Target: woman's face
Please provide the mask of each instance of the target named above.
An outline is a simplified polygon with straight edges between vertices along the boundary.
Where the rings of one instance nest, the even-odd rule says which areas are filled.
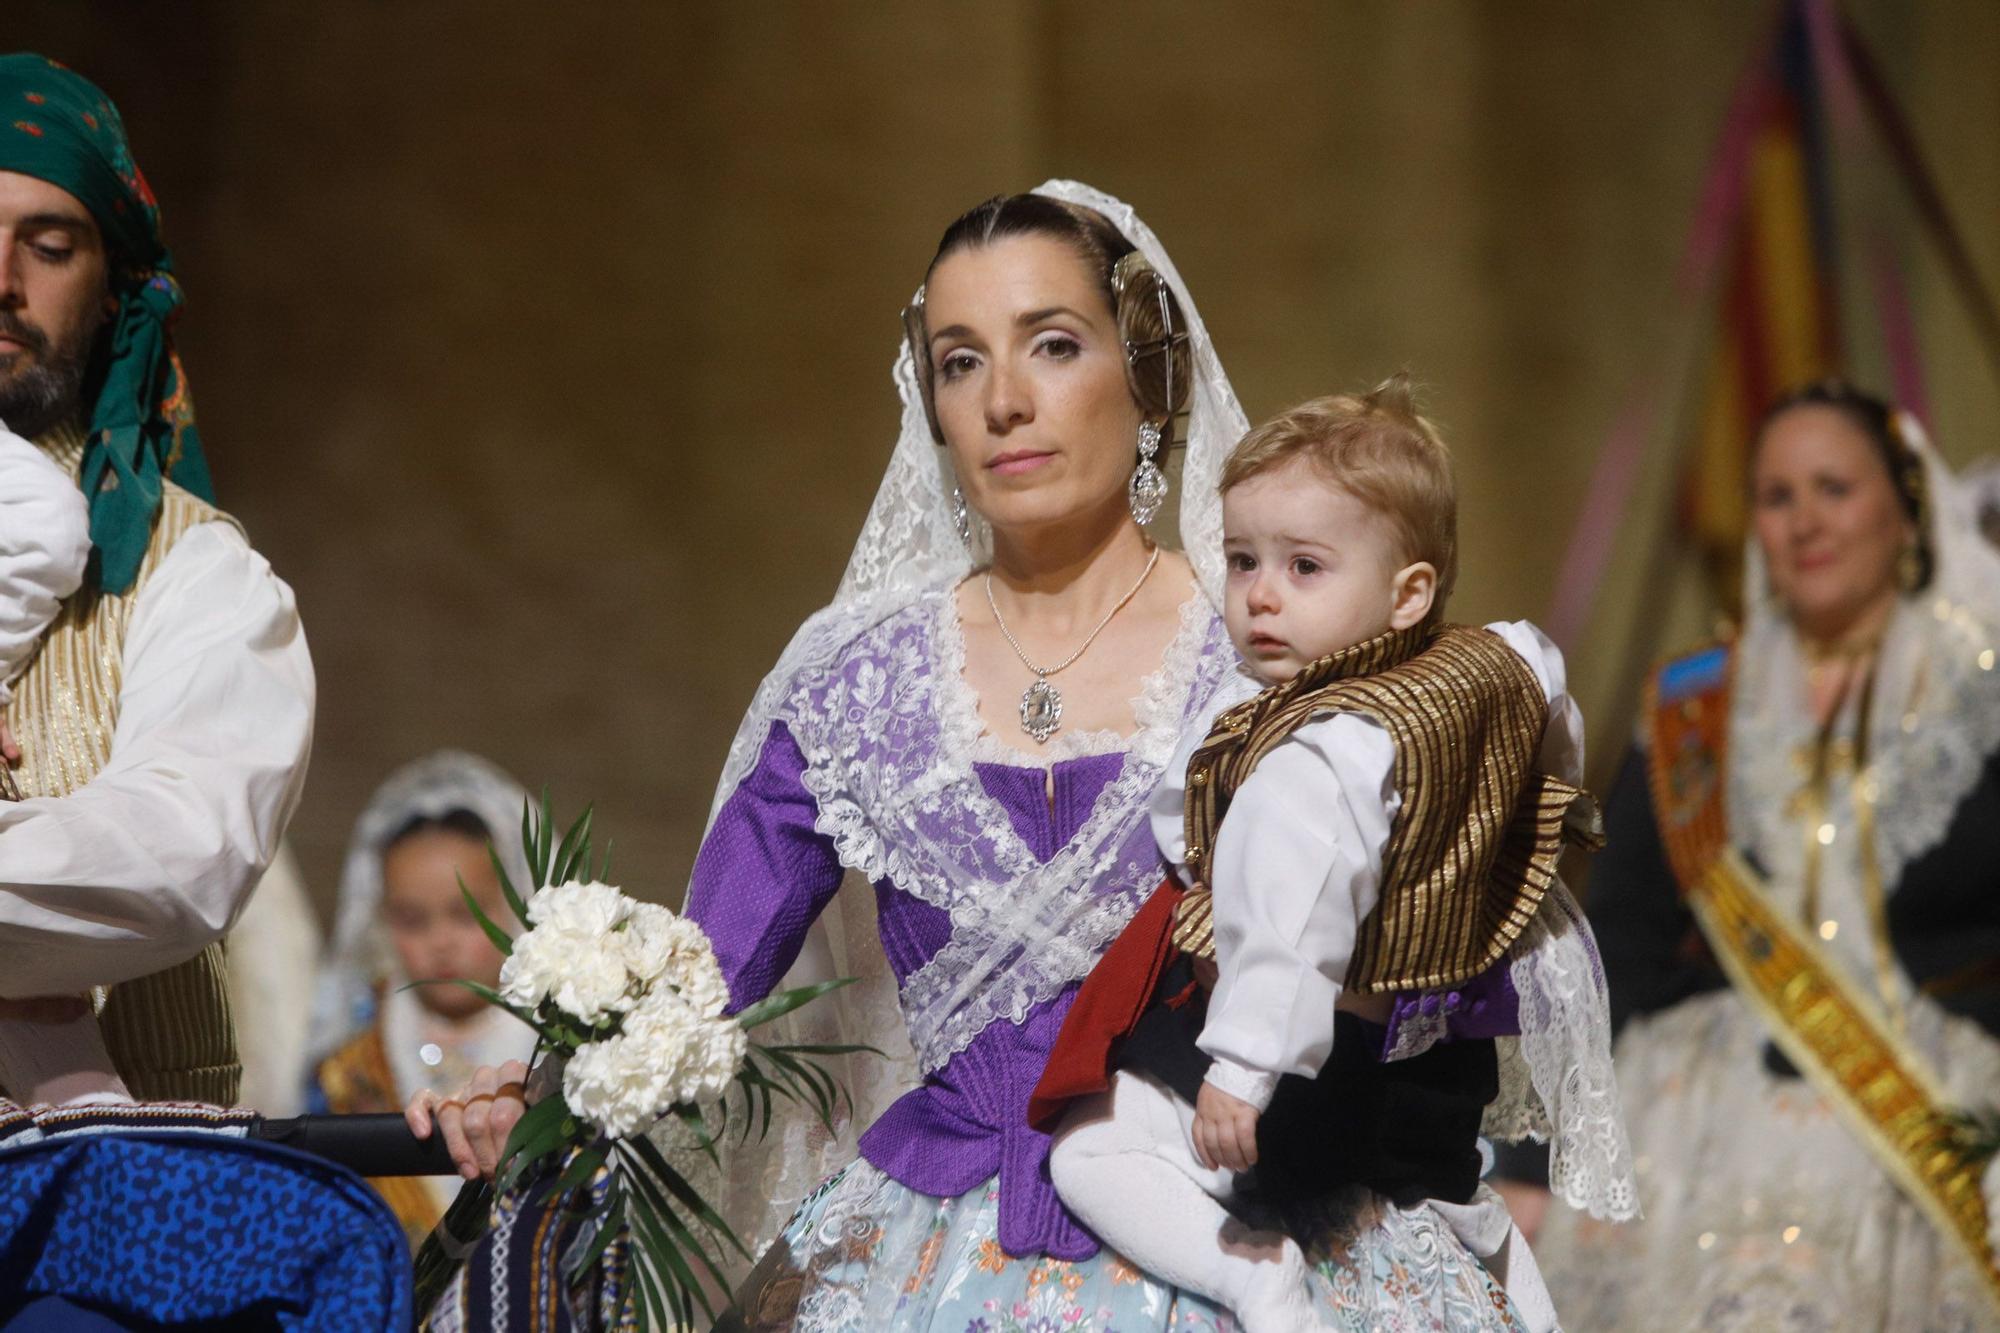
[[[1803,631],[1818,638],[1837,639],[1897,596],[1896,562],[1915,535],[1881,455],[1862,428],[1839,409],[1810,403],[1785,411],[1769,422],[1760,437],[1754,464],[1752,497],[1755,529],[1775,592]]]
[[[497,919],[503,897],[485,844],[453,829],[423,828],[398,839],[383,855],[383,917],[404,975],[412,981],[459,978],[497,985],[502,958],[475,920],[459,891],[460,878],[491,919]],[[460,986],[432,985],[414,991],[425,1008],[450,1019],[464,1019],[482,1008],[485,1001]]]
[[[998,529],[1024,530],[1064,522],[1120,504],[1133,467],[1141,413],[1127,386],[1124,353],[1113,312],[1083,261],[1069,245],[1047,236],[1017,236],[954,252],[936,265],[926,286],[926,315],[937,417],[968,504]]]

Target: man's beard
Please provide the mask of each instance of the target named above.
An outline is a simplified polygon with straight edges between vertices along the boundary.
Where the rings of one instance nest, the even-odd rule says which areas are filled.
[[[100,315],[79,325],[69,343],[52,349],[48,335],[11,312],[0,309],[0,333],[26,344],[26,350],[0,358],[0,424],[17,435],[33,438],[79,416],[83,386],[90,367],[92,351],[105,319]]]

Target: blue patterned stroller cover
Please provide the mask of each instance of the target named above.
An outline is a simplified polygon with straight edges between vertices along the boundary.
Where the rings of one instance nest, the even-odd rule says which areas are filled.
[[[0,1099],[0,1333],[81,1333],[115,1329],[292,1330],[333,1333],[407,1333],[413,1320],[410,1261],[402,1229],[386,1205],[356,1174],[320,1158],[244,1137],[254,1113],[178,1104],[22,1108]]]

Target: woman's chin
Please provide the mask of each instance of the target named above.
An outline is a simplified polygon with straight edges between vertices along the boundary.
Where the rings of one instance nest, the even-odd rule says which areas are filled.
[[[1046,486],[1020,489],[990,497],[981,514],[996,531],[1030,533],[1055,529],[1078,529],[1111,523],[1127,512],[1122,492],[1110,498],[1100,495],[1080,495],[1071,487]]]
[[[1844,638],[1869,618],[1882,604],[1885,595],[1857,597],[1843,590],[1820,590],[1800,586],[1787,595],[1781,595],[1789,619],[1798,630],[1815,639],[1832,640]]]

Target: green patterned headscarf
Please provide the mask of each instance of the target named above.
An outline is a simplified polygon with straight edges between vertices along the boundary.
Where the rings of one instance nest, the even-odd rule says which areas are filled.
[[[132,157],[118,110],[95,85],[54,61],[34,54],[0,55],[0,168],[50,182],[74,196],[94,217],[106,245],[117,309],[112,318],[101,390],[89,410],[80,485],[89,499],[91,537],[100,558],[99,585],[110,594],[129,591],[139,569],[162,498],[163,477],[212,502],[213,494],[184,373],[172,346],[171,330],[183,297],[161,235],[156,201]]]

